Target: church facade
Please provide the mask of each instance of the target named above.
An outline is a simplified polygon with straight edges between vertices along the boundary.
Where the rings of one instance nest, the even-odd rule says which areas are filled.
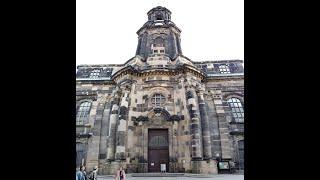
[[[165,167],[167,172],[178,172],[212,174],[218,173],[220,168],[227,168],[233,164],[236,169],[244,169],[244,153],[243,149],[244,135],[244,89],[243,60],[227,60],[195,62],[182,54],[180,35],[181,31],[171,20],[171,12],[164,7],[157,6],[148,12],[148,21],[137,31],[138,41],[136,55],[123,64],[111,64],[81,65],[77,66],[76,85],[76,137],[77,165],[84,165],[90,170],[95,166],[99,166],[99,174],[114,174],[115,170],[121,166],[129,173],[160,172],[161,167]]]

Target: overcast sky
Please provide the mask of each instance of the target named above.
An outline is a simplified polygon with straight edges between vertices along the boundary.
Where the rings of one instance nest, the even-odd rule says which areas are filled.
[[[183,54],[194,61],[244,59],[244,4],[243,0],[190,0],[186,1],[180,0],[76,0],[76,64],[122,64],[135,55],[138,39],[136,32],[147,20],[147,12],[154,7],[159,6],[163,6],[167,8],[172,12],[171,19],[181,30],[181,46]]]

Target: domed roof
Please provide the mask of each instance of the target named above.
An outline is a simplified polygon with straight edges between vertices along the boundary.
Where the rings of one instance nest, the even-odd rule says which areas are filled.
[[[158,6],[153,8],[149,11],[148,11],[147,15],[148,13],[148,15],[156,11],[165,11],[171,14],[171,11],[166,8],[161,6]]]

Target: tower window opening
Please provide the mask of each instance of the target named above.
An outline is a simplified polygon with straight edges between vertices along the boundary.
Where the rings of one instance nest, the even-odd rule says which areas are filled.
[[[159,13],[156,17],[156,20],[163,20],[163,16],[160,14]]]
[[[158,37],[154,39],[154,46],[157,47],[163,47],[165,43],[164,39],[160,37]]]

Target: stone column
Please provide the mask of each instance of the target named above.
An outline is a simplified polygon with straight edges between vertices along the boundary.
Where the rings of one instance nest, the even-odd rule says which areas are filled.
[[[211,145],[210,135],[209,122],[207,112],[205,107],[205,103],[203,95],[203,91],[200,91],[198,94],[198,99],[199,109],[201,120],[202,135],[203,151],[203,157],[204,159],[208,159],[212,158]]]
[[[202,154],[201,145],[202,147],[201,140],[201,135],[199,115],[197,112],[198,109],[197,108],[195,96],[195,91],[192,89],[188,89],[187,94],[186,92],[187,104],[189,111],[189,113],[191,117],[191,148],[192,146],[191,156],[193,160],[202,159]]]
[[[107,155],[107,160],[114,160],[115,158],[115,153],[116,129],[116,123],[118,119],[118,115],[119,105],[118,107],[119,102],[119,98],[116,93],[115,96],[111,101],[113,105],[112,105],[110,117],[109,121],[109,131],[108,138]]]
[[[123,90],[123,96],[121,99],[121,101],[119,111],[119,120],[116,133],[116,154],[115,156],[116,160],[124,160],[126,159],[125,152],[125,140],[127,127],[126,129],[126,124],[128,113],[129,99],[129,95],[130,91],[128,90]]]

